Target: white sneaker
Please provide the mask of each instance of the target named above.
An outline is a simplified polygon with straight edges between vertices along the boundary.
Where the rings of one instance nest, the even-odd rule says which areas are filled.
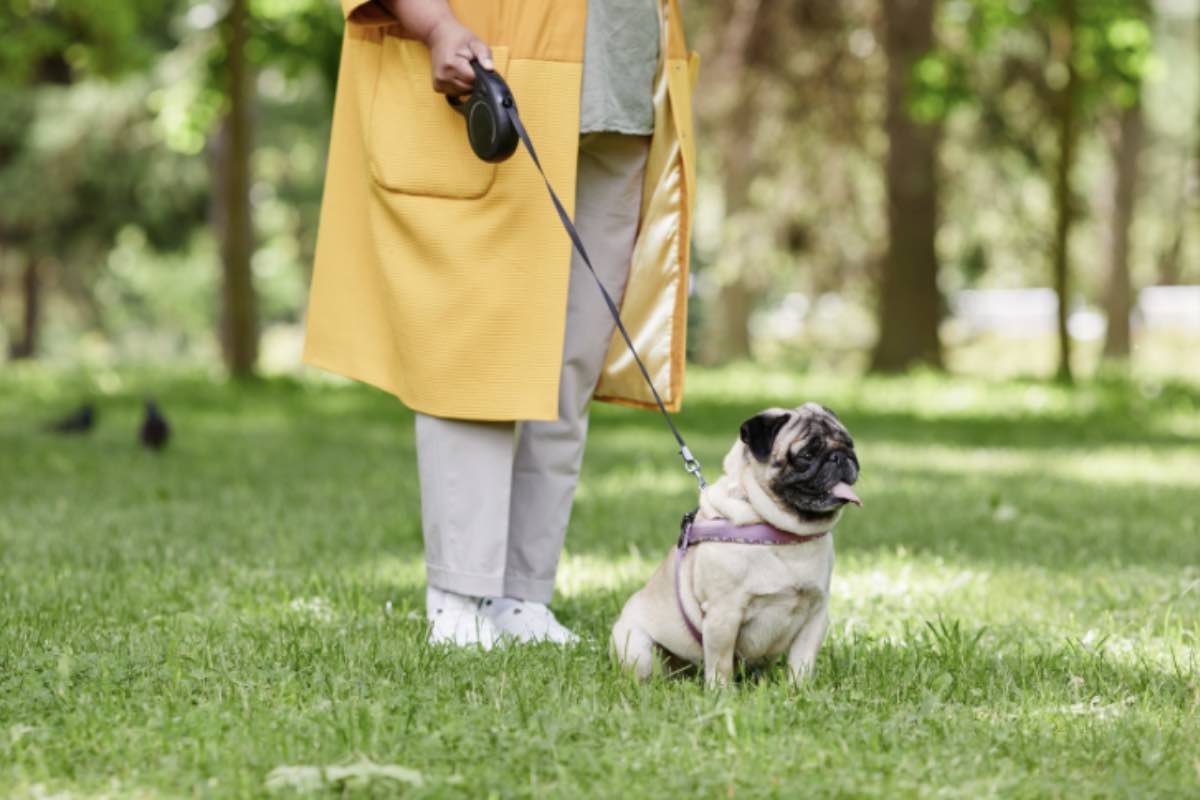
[[[504,636],[511,636],[521,642],[547,641],[558,644],[572,644],[579,641],[579,637],[558,622],[554,615],[545,604],[505,597],[483,598],[479,611],[491,621],[495,628]]]
[[[480,599],[438,589],[431,586],[427,588],[426,614],[431,626],[428,636],[429,644],[452,644],[458,646],[478,646],[485,650],[491,649],[499,640],[499,632],[488,617],[480,614]]]

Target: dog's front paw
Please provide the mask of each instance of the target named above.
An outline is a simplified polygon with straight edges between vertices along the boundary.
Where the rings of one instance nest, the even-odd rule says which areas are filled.
[[[802,685],[811,680],[814,670],[814,663],[810,661],[806,661],[801,663],[789,663],[789,674],[793,683],[798,686]]]

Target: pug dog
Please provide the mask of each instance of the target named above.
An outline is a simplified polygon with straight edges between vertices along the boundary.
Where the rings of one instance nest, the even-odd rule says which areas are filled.
[[[810,674],[827,629],[829,588],[834,556],[832,531],[847,504],[863,505],[850,486],[858,480],[859,466],[852,438],[833,412],[813,402],[791,409],[771,408],[742,423],[739,439],[724,458],[724,475],[702,491],[695,521],[726,520],[737,527],[763,523],[797,536],[798,543],[768,544],[708,541],[693,545],[680,557],[673,549],[644,586],[628,600],[611,632],[611,651],[620,664],[644,680],[651,676],[658,647],[681,660],[702,665],[707,685],[727,685],[733,672],[735,656],[748,664],[786,654],[791,676],[798,683]],[[683,614],[703,634],[700,644]]]

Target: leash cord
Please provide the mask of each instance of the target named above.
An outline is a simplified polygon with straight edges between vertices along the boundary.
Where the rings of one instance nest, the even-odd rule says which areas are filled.
[[[563,226],[599,288],[618,329],[652,393],[660,411],[679,446],[679,453],[684,463],[684,469],[696,479],[701,491],[708,485],[702,474],[700,462],[693,455],[666,408],[647,369],[637,353],[631,338],[621,319],[617,305],[596,272],[580,236],[548,179],[541,164],[531,140],[522,123],[513,102],[506,97],[504,106],[521,140],[542,177],[559,218]]]

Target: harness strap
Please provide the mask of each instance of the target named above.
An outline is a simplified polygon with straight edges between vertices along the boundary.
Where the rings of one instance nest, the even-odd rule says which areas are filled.
[[[531,140],[519,117],[514,103],[506,101],[504,107],[521,140],[542,177],[561,222],[576,249],[596,283],[619,331],[651,391],[661,413],[677,443],[684,467],[696,480],[701,491],[707,486],[698,461],[691,452],[668,412],[647,369],[638,354],[629,334],[620,318],[618,306],[598,276],[578,232],[546,176]]]
[[[791,545],[809,542],[828,536],[828,531],[811,534],[793,534],[765,524],[746,526],[735,526],[723,520],[702,523],[698,526],[694,522],[698,509],[684,515],[681,524],[681,534],[675,550],[675,572],[674,581],[677,606],[685,625],[697,644],[703,647],[703,636],[701,628],[691,619],[684,605],[682,589],[682,574],[685,555],[692,546],[704,542],[720,542],[767,545]],[[692,536],[697,526],[705,528],[698,535]]]
[[[684,556],[687,552],[686,548],[675,548],[675,592],[678,609],[689,632],[697,643],[703,648],[703,635],[701,630],[691,619],[684,605],[681,586]]]

